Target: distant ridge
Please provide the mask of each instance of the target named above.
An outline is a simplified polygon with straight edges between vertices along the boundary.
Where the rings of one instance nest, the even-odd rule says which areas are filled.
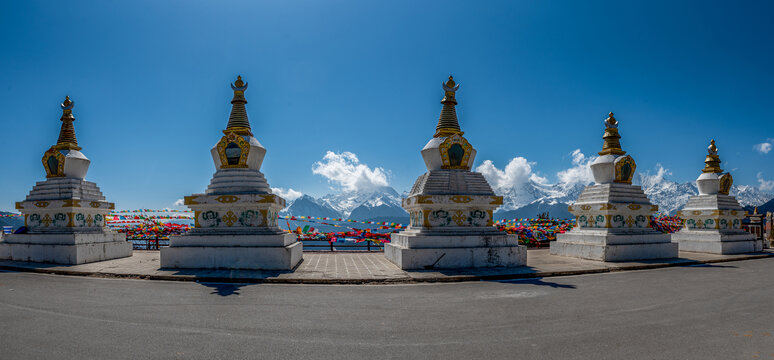
[[[0,219],[0,226],[12,226],[14,230],[24,225],[24,218],[20,216],[16,216],[10,217],[2,216]],[[15,214],[10,212],[0,211],[0,215],[8,215]]]

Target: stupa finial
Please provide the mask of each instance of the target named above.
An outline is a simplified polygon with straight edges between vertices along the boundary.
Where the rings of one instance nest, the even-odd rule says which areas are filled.
[[[713,139],[712,138],[710,145],[709,147],[708,145],[708,153],[711,155],[717,155],[718,153],[718,149],[715,144],[715,140]]]
[[[74,106],[74,102],[67,95],[64,100],[60,105],[63,111],[63,113],[60,119],[62,123],[58,140],[55,146],[58,149],[62,150],[66,149],[73,150],[78,150],[82,149],[78,146],[73,124],[75,119],[72,113],[72,110]]]
[[[66,95],[65,99],[61,105],[60,105],[64,112],[65,111],[71,111],[74,106],[74,102]]]
[[[446,83],[442,83],[442,87],[445,91],[445,95],[441,102],[442,104],[451,103],[457,105],[455,94],[458,89],[459,89],[460,85],[453,80],[453,76],[450,75]]]
[[[721,160],[719,159],[718,150],[715,144],[715,140],[712,139],[707,149],[708,153],[707,157],[705,159],[705,168],[701,171],[704,173],[721,173],[724,171],[720,167]]]
[[[441,114],[439,118],[434,137],[439,137],[450,136],[454,134],[463,134],[458,123],[455,106],[457,105],[456,96],[456,91],[459,89],[460,85],[453,80],[453,76],[450,75],[447,82],[441,84],[444,91],[444,96],[441,102],[443,106]]]
[[[245,135],[252,136],[250,125],[247,115],[245,105],[247,102],[244,93],[248,86],[248,83],[242,81],[241,75],[239,75],[236,81],[230,86],[234,92],[234,95],[232,101],[232,108],[227,127],[223,132],[225,134],[234,132],[239,135]]]
[[[618,132],[618,128],[619,122],[615,118],[613,112],[609,112],[608,117],[604,122],[605,126],[605,131],[603,136],[604,142],[602,151],[598,152],[599,155],[623,155],[627,153],[621,149],[620,140],[621,137]]]
[[[240,91],[244,92],[245,89],[246,91],[247,86],[248,85],[242,81],[241,75],[238,75],[237,79],[233,85],[232,83],[232,89],[235,91]]]

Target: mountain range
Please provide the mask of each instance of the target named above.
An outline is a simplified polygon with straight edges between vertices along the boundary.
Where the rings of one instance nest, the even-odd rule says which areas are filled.
[[[408,215],[400,206],[401,198],[407,196],[406,192],[400,194],[388,185],[364,191],[330,193],[317,199],[308,195],[304,195],[292,202],[281,214],[286,215],[345,218],[362,221],[383,221],[403,223],[408,222]],[[531,218],[546,212],[553,218],[572,218],[566,207],[576,200],[586,186],[592,184],[583,182],[549,184],[533,180],[529,180],[516,186],[494,189],[497,194],[504,197],[503,204],[495,213],[495,219]],[[699,193],[694,182],[679,183],[666,179],[663,173],[653,175],[645,173],[635,175],[633,183],[641,186],[653,204],[659,205],[661,213],[673,214],[685,205],[689,197]],[[750,209],[772,201],[774,195],[764,192],[753,186],[745,185],[733,185],[731,192],[743,207]]]
[[[14,229],[24,225],[24,218],[15,216],[11,217],[4,216],[0,216],[0,232],[3,226],[10,226]],[[13,213],[2,211],[0,211],[0,215],[10,215]]]
[[[545,184],[530,180],[517,188],[501,189],[494,190],[500,195],[504,197],[504,204],[495,214],[495,219],[529,218],[548,211],[551,217],[564,218],[572,217],[567,208],[580,194],[586,186],[593,183],[555,184]],[[646,173],[636,175],[632,184],[640,185],[652,203],[659,206],[659,211],[663,213],[672,214],[683,207],[691,196],[699,194],[695,182],[678,183],[664,178],[663,173],[652,175]],[[729,194],[736,197],[740,204],[744,207],[752,207],[761,205],[774,199],[774,195],[764,192],[753,186],[745,185],[733,185]]]
[[[280,215],[323,217],[336,218],[347,218],[360,221],[382,221],[402,223],[408,222],[409,215],[400,205],[402,196],[407,196],[399,194],[392,187],[384,186],[362,191],[340,192],[326,195],[320,198],[304,195],[290,203],[288,207],[282,211]]]

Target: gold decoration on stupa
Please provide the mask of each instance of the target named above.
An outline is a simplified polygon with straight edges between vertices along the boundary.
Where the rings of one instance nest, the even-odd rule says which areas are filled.
[[[81,147],[78,146],[73,123],[75,119],[72,112],[74,106],[74,102],[67,95],[64,102],[60,105],[63,111],[63,113],[60,119],[62,123],[58,140],[54,148],[58,150],[81,150]]]
[[[604,141],[603,146],[603,150],[597,153],[600,155],[623,155],[627,153],[622,150],[619,140],[621,137],[618,132],[618,121],[614,118],[614,114],[610,112],[608,117],[605,121],[606,128],[603,137]]]
[[[231,87],[234,92],[234,95],[232,101],[232,108],[227,127],[223,132],[224,134],[233,133],[239,135],[252,136],[250,125],[245,108],[245,104],[247,103],[244,93],[248,86],[248,83],[244,83],[240,75]]]
[[[462,135],[464,134],[461,130],[458,121],[455,107],[457,103],[455,95],[460,86],[454,81],[452,76],[451,75],[446,83],[442,83],[442,87],[444,90],[444,96],[441,102],[443,106],[438,122],[434,136],[435,137],[447,137],[456,134]]]
[[[720,167],[721,160],[719,158],[718,153],[718,149],[715,144],[715,140],[712,138],[710,145],[707,149],[708,153],[707,157],[705,159],[705,168],[701,171],[704,173],[721,173],[724,171]]]

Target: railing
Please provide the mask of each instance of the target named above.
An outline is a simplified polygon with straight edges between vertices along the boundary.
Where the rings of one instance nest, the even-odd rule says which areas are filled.
[[[127,240],[132,242],[134,250],[158,250],[162,246],[169,246],[169,239],[160,239],[156,238],[152,239],[148,238],[127,238]]]
[[[357,251],[376,252],[380,252],[384,251],[383,246],[376,245],[369,241],[365,241],[368,244],[362,245],[362,243],[358,244],[337,244],[334,242],[330,242],[327,244],[303,244],[305,250],[314,248],[319,249],[325,249],[331,251]],[[353,249],[355,250],[348,250]]]
[[[321,249],[317,251],[325,251],[323,249],[330,251],[355,251],[376,252],[380,252],[384,250],[382,246],[374,244],[370,241],[365,241],[366,244],[360,243],[344,243],[340,244],[335,242],[331,242],[324,244],[319,244],[309,243],[303,244],[304,249]],[[169,239],[147,238],[128,238],[127,240],[132,242],[134,250],[158,250],[162,247],[169,245]]]

